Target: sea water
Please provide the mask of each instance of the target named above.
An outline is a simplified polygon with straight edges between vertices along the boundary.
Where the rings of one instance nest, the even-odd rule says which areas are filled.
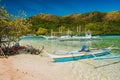
[[[84,40],[80,41],[82,40],[72,41],[68,41],[52,40],[47,40],[42,37],[35,36],[31,37],[26,37],[25,39],[25,36],[23,40],[22,38],[20,42],[22,46],[23,45],[31,45],[36,48],[41,48],[43,45],[46,50],[51,52],[51,53],[55,51],[72,51],[81,50],[81,46],[84,45],[86,45],[88,49],[89,48],[94,48],[103,49],[108,47],[111,46],[113,47],[112,52],[111,50],[112,55],[119,55],[120,57],[120,36],[115,36],[115,35],[113,36],[99,36],[102,38],[99,40],[88,40],[82,41]]]

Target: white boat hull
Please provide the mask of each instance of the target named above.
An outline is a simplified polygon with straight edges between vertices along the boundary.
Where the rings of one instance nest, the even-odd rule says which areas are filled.
[[[55,62],[62,62],[76,60],[83,59],[96,57],[105,55],[110,54],[110,52],[106,50],[105,51],[103,50],[95,50],[97,51],[92,51],[84,52],[86,51],[74,53],[68,54],[70,53],[62,54],[47,54],[53,59],[54,59]]]

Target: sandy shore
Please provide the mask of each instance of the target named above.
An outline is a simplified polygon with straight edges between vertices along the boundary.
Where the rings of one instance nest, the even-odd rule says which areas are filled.
[[[53,60],[47,56],[34,55],[28,54],[21,54],[17,55],[11,56],[7,59],[5,58],[0,58],[0,80],[119,80],[120,78],[120,60],[118,59],[107,60],[101,61],[96,61],[92,59],[88,59],[80,60],[76,61],[64,62],[57,63],[53,62]]]

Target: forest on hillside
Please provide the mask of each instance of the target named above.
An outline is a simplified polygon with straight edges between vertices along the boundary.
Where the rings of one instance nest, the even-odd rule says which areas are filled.
[[[50,34],[51,30],[53,30],[53,32],[57,33],[61,30],[64,35],[68,29],[72,31],[72,34],[78,34],[79,31],[82,35],[83,34],[87,31],[88,31],[88,30],[92,32],[92,34],[96,35],[105,34],[120,34],[120,11],[107,12],[107,13],[100,12],[94,11],[95,12],[91,12],[80,14],[73,14],[66,16],[57,16],[50,14],[42,14],[44,13],[36,15],[29,18],[27,20],[31,22],[32,26],[29,28],[31,29],[33,34],[39,34],[37,35],[41,34],[46,35]]]

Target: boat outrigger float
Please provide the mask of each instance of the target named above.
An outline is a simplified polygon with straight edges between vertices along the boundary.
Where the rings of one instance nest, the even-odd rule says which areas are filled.
[[[59,53],[61,52],[57,52],[59,51],[54,52],[55,54],[51,54],[47,52],[48,56],[49,56],[53,59],[54,59],[55,62],[63,62],[77,60],[89,58],[96,58],[97,60],[97,57],[103,56],[111,53],[110,50],[111,52],[111,47],[107,47],[109,48],[103,49],[92,50],[84,51],[78,51],[80,50],[76,51],[66,52],[62,52],[60,53],[62,54],[56,54]]]

